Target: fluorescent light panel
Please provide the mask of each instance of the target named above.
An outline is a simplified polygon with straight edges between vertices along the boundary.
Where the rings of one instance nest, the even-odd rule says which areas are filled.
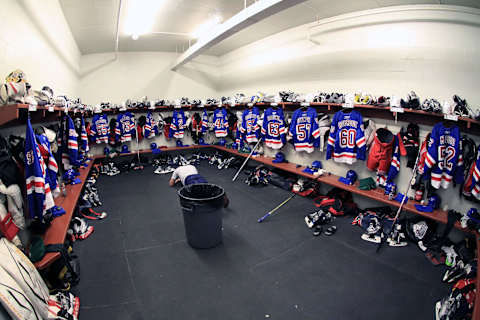
[[[155,21],[155,18],[164,0],[128,0],[126,8],[126,16],[124,24],[124,31],[126,34],[138,39],[138,36],[151,32]]]

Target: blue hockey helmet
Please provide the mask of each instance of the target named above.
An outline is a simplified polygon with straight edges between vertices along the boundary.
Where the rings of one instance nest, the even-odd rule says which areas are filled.
[[[439,196],[434,194],[432,194],[428,200],[428,206],[432,207],[434,210],[439,208],[440,206],[441,200]]]
[[[353,170],[348,170],[346,175],[346,179],[348,179],[349,180],[351,184],[354,184],[357,179],[357,173]]]
[[[153,150],[157,149],[157,144],[154,142],[153,141],[150,145],[150,149]]]
[[[315,169],[322,169],[323,167],[321,162],[317,160],[315,160],[314,162],[313,160],[311,167]]]
[[[271,161],[274,163],[279,163],[286,162],[285,155],[281,152],[277,152],[277,154],[275,156],[274,160]]]
[[[176,142],[176,146],[179,147],[183,147],[183,144],[181,140],[177,140]]]
[[[121,153],[129,153],[128,145],[122,145]]]
[[[385,194],[388,195],[395,195],[397,190],[397,187],[395,183],[391,182],[389,182],[385,187]]]
[[[108,147],[105,147],[104,150],[104,155],[109,155],[110,153],[110,151]]]

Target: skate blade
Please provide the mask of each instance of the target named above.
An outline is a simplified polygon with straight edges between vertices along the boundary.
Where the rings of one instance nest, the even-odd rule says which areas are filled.
[[[309,217],[305,217],[304,219],[306,224],[308,228],[312,228],[314,226],[312,222],[307,218]]]
[[[407,246],[407,242],[398,242],[388,239],[387,240],[387,241],[389,245],[389,246],[394,247],[402,247]]]
[[[381,237],[379,236],[374,236],[372,237],[366,234],[362,234],[361,238],[366,241],[374,243],[378,243],[377,244],[381,242]]]

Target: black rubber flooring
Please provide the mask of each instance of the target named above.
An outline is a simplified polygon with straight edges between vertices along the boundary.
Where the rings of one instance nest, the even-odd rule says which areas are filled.
[[[224,187],[230,199],[230,207],[224,211],[224,243],[217,248],[206,250],[194,250],[186,243],[182,216],[176,191],[166,185],[170,175],[154,175],[151,166],[140,172],[131,172],[113,177],[102,176],[97,183],[108,217],[105,221],[93,221],[96,230],[90,238],[77,244],[75,249],[81,260],[81,282],[75,289],[81,300],[80,319],[196,319],[390,319],[433,319],[435,301],[447,294],[449,287],[440,283],[443,267],[434,267],[413,244],[403,248],[383,247],[379,254],[375,253],[375,245],[361,240],[361,228],[351,226],[351,217],[339,218],[334,222],[338,228],[336,235],[313,237],[302,218],[314,209],[311,200],[299,197],[294,198],[274,215],[259,225],[257,219],[288,197],[289,193],[273,186],[262,188],[248,187],[243,181],[245,176],[241,175],[235,183],[230,182],[235,170],[219,170],[204,163],[198,169],[209,181]]]

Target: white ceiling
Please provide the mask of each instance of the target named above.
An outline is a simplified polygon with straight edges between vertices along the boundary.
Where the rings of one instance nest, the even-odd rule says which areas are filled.
[[[334,0],[309,0],[265,19],[241,31],[211,48],[205,54],[221,55],[247,44],[284,30],[320,19],[335,16],[340,14],[363,10],[396,5],[419,4],[440,4],[457,5],[480,8],[480,0]],[[109,52],[114,51],[115,45],[115,35],[119,0],[60,0],[64,14],[79,48],[82,54]],[[225,20],[242,10],[244,6],[244,0],[159,0],[164,2],[156,18],[153,31],[188,33],[192,32],[213,14],[218,14]],[[184,51],[188,46],[188,41],[185,37],[155,34],[141,36],[139,40],[134,41],[122,32],[122,15],[120,26],[120,32],[119,51]],[[126,8],[126,2],[136,0],[123,0],[122,8]],[[255,0],[247,0],[247,4],[251,4]]]

